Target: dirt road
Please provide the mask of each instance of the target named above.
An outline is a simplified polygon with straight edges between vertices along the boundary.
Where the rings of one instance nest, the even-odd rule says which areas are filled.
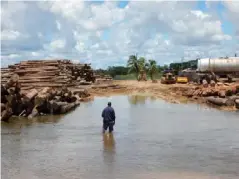
[[[194,91],[198,89],[202,91],[200,92],[206,93],[211,90],[219,90],[220,92],[220,88],[229,88],[227,87],[221,87],[219,86],[211,88],[203,88],[201,85],[200,87],[196,85],[192,84],[162,84],[158,81],[157,83],[152,83],[152,81],[145,81],[139,82],[135,80],[127,80],[123,81],[119,80],[121,81],[113,81],[111,87],[98,88],[92,89],[89,90],[92,96],[103,96],[122,95],[122,94],[126,95],[139,94],[143,95],[152,96],[156,98],[159,98],[172,103],[190,103],[207,104],[205,98],[203,96],[204,94],[191,97],[189,97],[185,95],[187,92]],[[231,111],[238,110],[234,107],[228,107],[222,106],[224,107],[211,106],[223,110],[227,110]],[[231,84],[229,87],[234,85],[235,87],[235,84]]]
[[[188,100],[189,99],[183,96],[182,95],[180,91],[175,92],[174,88],[178,88],[187,89],[195,87],[193,86],[195,85],[179,84],[172,84],[168,85],[159,83],[161,82],[155,83],[150,82],[152,81],[145,81],[139,82],[135,80],[128,80],[122,81],[113,81],[113,84],[118,86],[112,88],[94,89],[90,89],[90,93],[94,96],[109,96],[113,95],[132,94],[140,94],[144,95],[153,96],[157,98],[160,98],[174,103],[187,102]]]

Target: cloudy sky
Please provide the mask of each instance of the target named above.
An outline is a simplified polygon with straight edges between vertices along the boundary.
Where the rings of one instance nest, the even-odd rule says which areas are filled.
[[[125,65],[127,61],[128,56],[136,53],[140,56],[144,56],[148,59],[154,59],[161,65],[173,62],[180,61],[182,57],[186,60],[205,57],[232,56],[237,52],[239,56],[239,2],[233,1],[193,1],[189,2],[161,1],[93,1],[68,0],[66,1],[37,1],[33,2],[27,1],[1,1],[1,63],[2,67],[7,65],[16,63],[22,60],[58,58],[67,58],[75,61],[91,63],[94,68],[105,68],[110,65]]]

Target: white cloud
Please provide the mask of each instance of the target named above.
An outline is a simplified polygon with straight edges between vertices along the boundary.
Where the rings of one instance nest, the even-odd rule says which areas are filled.
[[[212,9],[206,13],[196,9],[196,2],[157,1],[155,2],[132,1],[124,8],[119,8],[116,1],[108,1],[98,4],[87,1],[70,0],[72,1],[51,1],[29,2],[2,2],[1,13],[1,23],[2,27],[1,32],[2,54],[4,58],[4,64],[18,61],[22,59],[47,58],[53,57],[60,58],[68,58],[85,62],[90,62],[94,66],[103,67],[116,64],[125,64],[129,55],[137,53],[156,60],[161,64],[178,60],[182,57],[186,59],[193,59],[199,56],[233,55],[238,49],[238,41],[235,41],[233,34],[224,34],[221,20]],[[228,12],[225,16],[232,22],[238,32],[239,38],[239,14],[238,3],[233,3],[226,1],[224,4]],[[207,3],[207,7],[214,8],[214,4]]]
[[[60,32],[61,29],[61,25],[59,21],[56,21],[57,28]]]
[[[21,34],[17,31],[9,30],[10,31],[4,30],[1,32],[1,40],[5,41],[10,40],[16,40],[20,35]]]
[[[191,13],[202,19],[204,19],[208,17],[209,17],[211,16],[207,14],[202,12],[203,11],[198,10],[195,10],[191,11]]]
[[[45,50],[49,50],[49,51],[53,52],[57,51],[62,50],[65,48],[66,42],[64,39],[56,39],[58,40],[54,40],[48,44],[43,45],[45,49]]]

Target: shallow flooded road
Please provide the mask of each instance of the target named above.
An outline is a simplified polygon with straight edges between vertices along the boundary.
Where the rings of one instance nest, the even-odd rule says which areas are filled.
[[[2,123],[2,179],[117,179],[123,179],[127,178],[134,179],[161,179],[177,179],[181,178],[186,179],[210,179],[218,178],[227,179],[231,178],[235,179],[239,179],[239,113],[233,112],[224,112],[212,109],[205,109],[195,105],[170,104],[163,101],[137,96],[132,97],[122,96],[117,96],[109,98],[97,98],[91,102],[83,104],[74,111],[64,116],[53,116],[43,117],[32,120],[22,119],[8,124]],[[113,136],[101,135],[101,129],[102,124],[101,113],[102,109],[106,106],[108,100],[111,100],[116,112],[116,124]]]

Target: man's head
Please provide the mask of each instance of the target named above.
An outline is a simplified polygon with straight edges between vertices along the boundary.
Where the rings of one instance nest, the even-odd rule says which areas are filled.
[[[111,106],[111,102],[108,102],[108,106]]]

